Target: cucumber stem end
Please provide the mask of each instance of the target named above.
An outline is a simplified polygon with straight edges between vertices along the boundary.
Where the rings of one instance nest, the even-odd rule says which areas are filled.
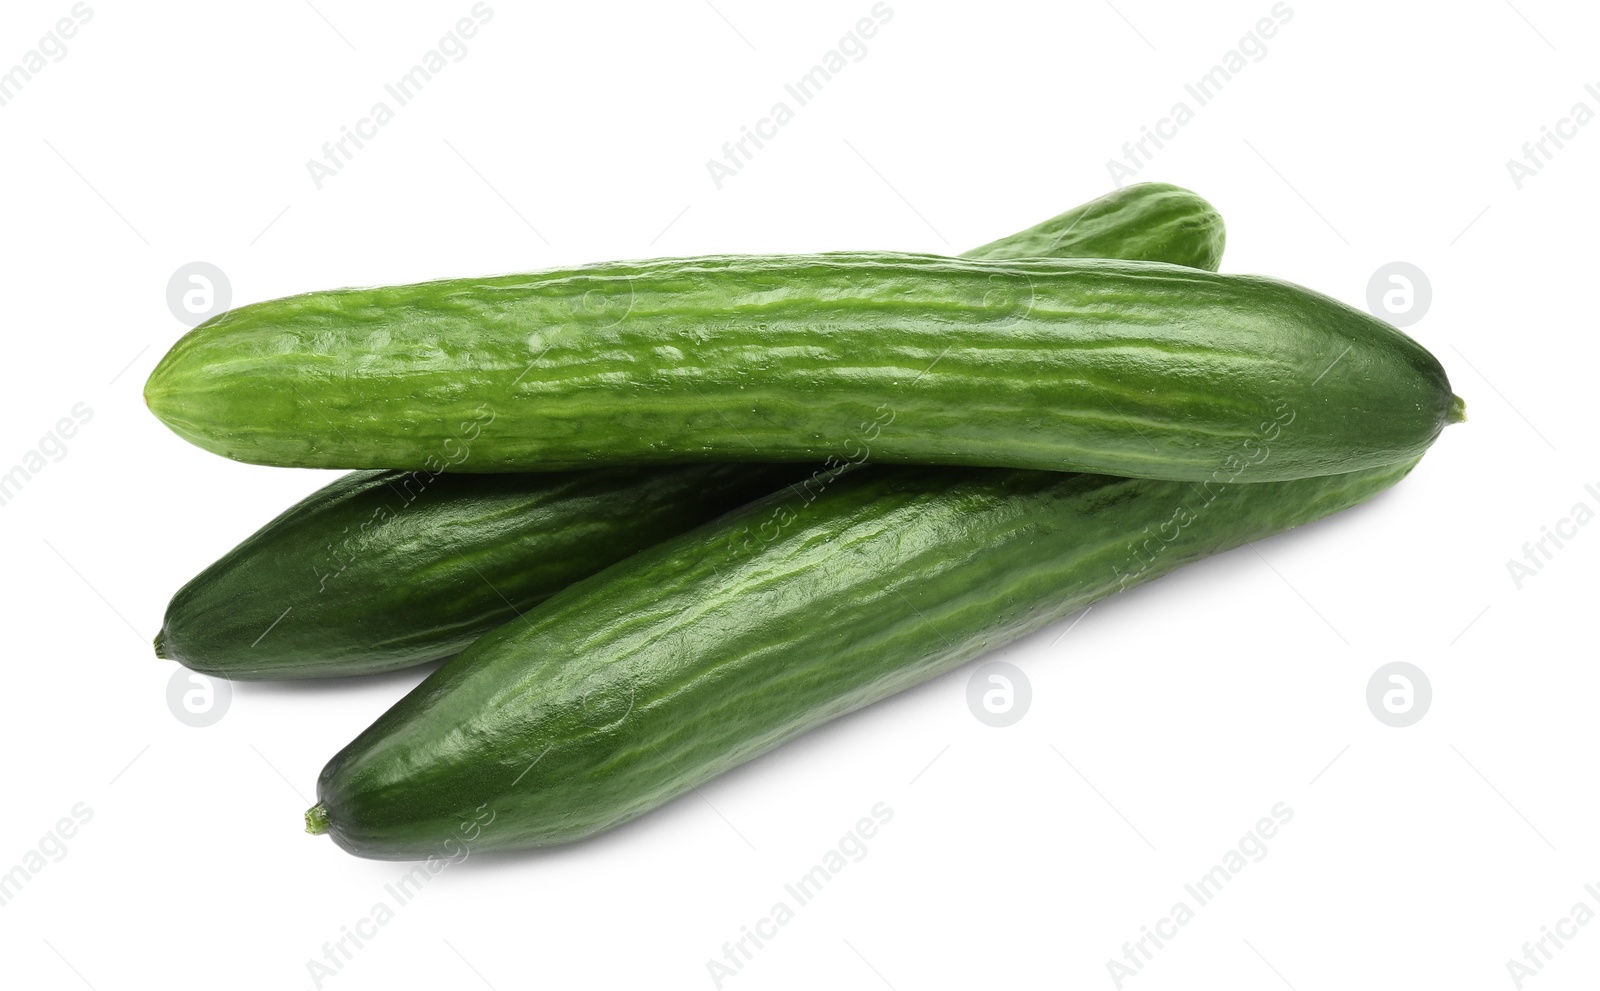
[[[321,802],[307,810],[304,817],[306,832],[313,835],[320,835],[326,832],[329,826],[329,820],[326,808]]]
[[[1451,424],[1465,422],[1467,418],[1465,411],[1465,402],[1461,397],[1452,395],[1450,407],[1447,417],[1447,423]]]

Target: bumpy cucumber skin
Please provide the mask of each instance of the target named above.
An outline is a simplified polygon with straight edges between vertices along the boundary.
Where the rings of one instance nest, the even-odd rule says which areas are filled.
[[[1099,257],[1164,262],[1212,271],[1218,269],[1225,245],[1225,229],[1221,215],[1206,200],[1189,190],[1163,183],[1141,183],[1118,189],[1021,232],[965,253],[963,257],[1002,259],[1037,257]],[[1060,243],[1069,238],[1076,244],[1070,255],[1057,250]],[[1129,229],[1138,230],[1138,237],[1130,240]]]
[[[1392,485],[1413,467],[1408,463],[1357,473],[1278,483],[1203,485],[1048,472],[884,467],[838,477],[810,504],[783,492],[649,550],[563,591],[533,612],[486,636],[432,674],[329,762],[319,778],[316,822],[349,852],[376,859],[420,859],[459,852],[537,846],[577,840],[629,820],[811,728],[933,677],[1120,589],[1142,583],[1189,562],[1345,509]],[[474,822],[484,825],[466,842],[459,829]]]
[[[1095,259],[970,259],[867,252],[800,256],[721,256],[603,265],[563,272],[317,293],[242,307],[194,329],[168,352],[145,386],[148,405],[173,429],[203,447],[240,460],[303,467],[390,467],[415,465],[472,434],[468,471],[549,470],[601,465],[703,461],[818,461],[852,443],[887,410],[895,418],[872,448],[875,461],[1092,471],[1134,477],[1204,480],[1226,465],[1283,403],[1298,416],[1254,477],[1266,481],[1342,472],[1417,458],[1446,424],[1453,398],[1444,370],[1419,343],[1371,316],[1303,288],[1258,276],[1227,276],[1158,263]]]
[[[387,671],[447,657],[561,589],[651,544],[694,527],[806,475],[796,466],[710,464],[541,474],[484,475],[399,471],[359,472],[343,477],[286,511],[187,583],[170,602],[155,652],[198,671],[237,680],[331,677]]]
[[[187,583],[170,602],[156,652],[207,674],[239,680],[320,678],[382,672],[445,658],[570,584],[654,543],[691,528],[803,476],[799,467],[703,465],[495,475],[441,474],[438,470],[357,472],[336,481],[289,509]],[[1216,267],[1222,240],[1221,218],[1203,198],[1176,187],[1142,183],[1097,199],[1026,230],[964,253],[971,257],[1128,257]],[[442,467],[470,455],[472,436],[432,459]]]

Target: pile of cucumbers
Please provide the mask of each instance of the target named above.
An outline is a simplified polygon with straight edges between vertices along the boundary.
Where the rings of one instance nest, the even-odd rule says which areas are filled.
[[[1217,274],[1225,236],[1219,213],[1196,194],[1166,184],[1132,185],[957,258],[892,252],[700,257],[612,263],[531,274],[313,293],[235,308],[193,329],[168,351],[144,387],[149,409],[184,439],[230,458],[267,465],[356,469],[286,511],[187,583],[170,602],[156,654],[225,679],[302,679],[386,671],[449,658],[326,764],[306,824],[359,856],[402,860],[571,842],[623,823],[820,724],[940,674],[1104,597],[1205,557],[1354,506],[1402,479],[1463,406],[1429,351],[1386,323],[1311,290],[1263,277]]]

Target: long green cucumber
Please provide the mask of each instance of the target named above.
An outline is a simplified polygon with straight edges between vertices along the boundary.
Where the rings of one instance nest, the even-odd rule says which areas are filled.
[[[350,853],[385,860],[571,842],[625,822],[822,723],[917,684],[1115,592],[1205,556],[1338,512],[1393,484],[1410,470],[1412,462],[1355,473],[1259,484],[1161,482],[1069,473],[884,466],[835,478],[810,501],[783,492],[641,553],[559,593],[534,611],[489,634],[434,672],[331,760],[319,777],[318,804],[307,813],[307,829],[331,834]]]
[[[816,461],[852,443],[887,411],[895,419],[872,447],[876,462],[1018,467],[1187,480],[1212,478],[1284,403],[1298,415],[1253,479],[1282,480],[1380,466],[1416,458],[1462,410],[1438,361],[1417,342],[1374,317],[1301,287],[1261,277],[1222,275],[1158,263],[1095,259],[961,259],[877,251],[803,256],[721,256],[599,265],[569,271],[315,293],[238,308],[194,329],[165,355],[146,385],[146,402],[172,429],[201,446],[239,460],[304,467],[400,467],[471,442],[467,471],[546,470],[605,465],[707,461]]]
[[[361,471],[339,479],[289,509],[189,581],[170,602],[155,652],[203,672],[232,679],[317,678],[387,671],[447,657],[556,592],[651,544],[691,528],[807,475],[800,467],[720,464],[604,469],[562,473],[462,474],[452,470],[472,453],[473,438],[443,447],[417,471]],[[1177,187],[1146,183],[1110,193],[1029,229],[966,253],[975,256],[1125,257],[1216,265],[1224,238],[1221,218],[1205,199]]]
[[[445,658],[564,587],[660,540],[675,535],[806,475],[799,466],[709,464],[536,474],[477,475],[418,471],[361,471],[342,477],[283,513],[186,584],[172,599],[154,646],[157,655],[206,673],[239,680],[330,677],[386,671]]]

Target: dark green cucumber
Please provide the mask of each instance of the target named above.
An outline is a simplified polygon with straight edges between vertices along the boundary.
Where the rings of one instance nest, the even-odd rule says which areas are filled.
[[[447,657],[561,589],[651,544],[694,527],[807,474],[798,466],[712,464],[538,474],[478,475],[411,471],[367,471],[346,475],[286,511],[187,583],[172,599],[156,642],[156,654],[206,673],[239,680],[324,677],[381,672]]]
[[[459,470],[498,471],[697,461],[814,461],[860,443],[862,432],[892,416],[870,448],[873,461],[1019,467],[1188,480],[1212,478],[1284,406],[1297,416],[1252,477],[1263,482],[1348,471],[1415,459],[1461,411],[1439,362],[1417,342],[1366,313],[1295,285],[1259,277],[1222,275],[1158,263],[1093,259],[962,259],[910,254],[860,252],[801,256],[721,256],[599,265],[568,271],[310,294],[237,308],[189,332],[162,360],[146,384],[146,402],[171,428],[203,447],[239,460],[302,467],[410,467],[448,447],[471,450]]]
[[[566,586],[644,547],[693,527],[807,474],[805,468],[716,464],[502,475],[442,473],[470,454],[474,438],[466,437],[422,462],[426,470],[358,472],[334,482],[285,512],[186,584],[169,605],[155,651],[198,671],[234,679],[310,678],[381,672],[447,657]],[[1177,187],[1143,184],[1116,191],[967,255],[1121,256],[1215,265],[1223,238],[1222,220],[1203,198]]]
[[[1208,555],[1338,512],[1395,483],[1412,468],[1406,463],[1357,473],[1260,484],[1192,484],[1049,472],[883,466],[835,478],[810,500],[783,492],[636,555],[554,596],[537,609],[484,637],[438,669],[331,760],[322,772],[307,829],[329,833],[352,854],[382,859],[415,859],[574,841],[625,822],[816,726],[935,676],[1108,595]]]

